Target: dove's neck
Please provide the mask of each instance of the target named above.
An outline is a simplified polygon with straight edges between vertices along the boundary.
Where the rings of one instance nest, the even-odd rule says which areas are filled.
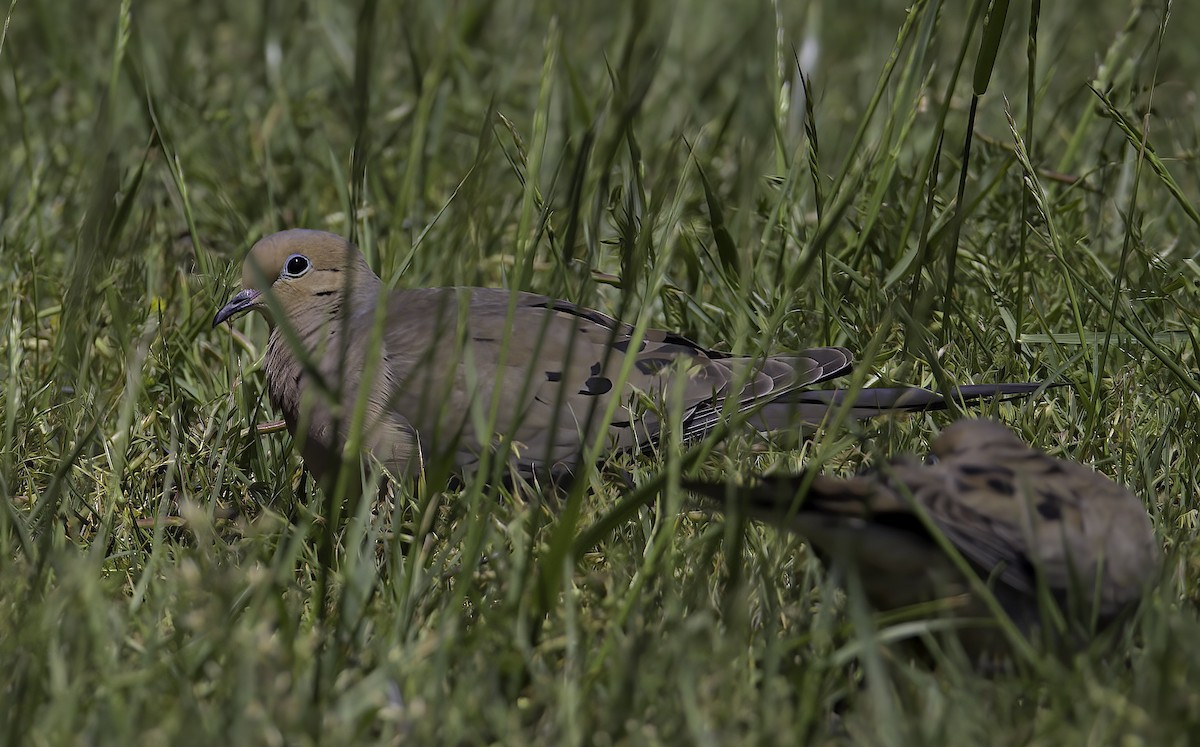
[[[356,344],[363,317],[370,319],[381,297],[382,283],[364,263],[360,266],[351,264],[331,282],[318,287],[305,298],[302,306],[287,310],[287,328],[274,324],[268,346],[268,362],[274,361],[277,366],[300,370],[300,359],[306,356],[320,364],[316,367],[339,370],[348,350],[362,347]]]
[[[373,319],[375,306],[380,303],[382,282],[365,265],[359,270],[351,266],[337,286],[330,285],[316,291],[306,298],[304,308],[288,311],[287,320],[289,329],[275,324],[269,339],[265,359],[268,389],[272,403],[282,411],[293,435],[299,422],[310,421],[309,435],[320,453],[333,447],[333,429],[340,412],[339,406],[346,391],[353,391],[357,385],[369,331],[364,333],[362,319]],[[307,401],[312,411],[306,414],[301,412]],[[306,465],[312,457],[306,453]]]
[[[298,337],[303,341],[310,342],[315,339],[329,336],[330,330],[344,328],[356,318],[370,313],[380,301],[383,283],[364,263],[360,265],[350,265],[338,276],[333,277],[334,282],[311,294],[306,300],[305,307],[297,314],[292,314],[293,325]]]

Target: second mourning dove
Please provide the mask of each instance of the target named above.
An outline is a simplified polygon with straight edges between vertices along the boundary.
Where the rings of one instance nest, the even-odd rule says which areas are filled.
[[[398,477],[434,459],[451,458],[458,472],[470,471],[502,435],[511,438],[510,464],[523,476],[574,468],[585,448],[603,431],[608,451],[644,448],[658,439],[663,402],[676,402],[685,441],[709,433],[725,413],[771,401],[785,406],[782,411],[759,413],[768,427],[796,414],[817,424],[846,392],[800,392],[801,388],[840,375],[851,367],[851,353],[842,347],[817,347],[787,356],[763,358],[736,357],[706,349],[676,334],[649,329],[638,339],[634,327],[587,308],[538,295],[499,289],[453,287],[387,291],[354,245],[331,233],[297,229],[266,236],[252,247],[243,265],[242,289],[215,315],[214,326],[251,310],[264,313],[272,326],[264,363],[269,395],[298,442],[308,470],[320,481],[336,465],[357,422],[363,448]],[[862,417],[881,412],[946,407],[943,397],[923,389],[869,389],[857,393],[851,416]],[[1033,393],[1037,384],[963,386],[955,392],[958,401]]]
[[[987,608],[972,593],[970,583],[927,527],[934,526],[962,556],[1024,635],[1044,629],[1039,590],[1045,589],[1071,622],[1070,639],[1083,640],[1093,623],[1101,629],[1136,602],[1156,574],[1161,554],[1144,504],[1127,489],[1082,464],[1053,457],[1026,444],[1005,426],[990,420],[960,420],[945,429],[934,442],[927,462],[904,456],[878,470],[847,479],[802,474],[761,478],[747,486],[685,481],[685,487],[725,507],[727,496],[748,516],[781,525],[796,532],[842,573],[854,572],[869,603],[883,611],[946,599],[959,616],[988,616]],[[965,649],[972,656],[996,654],[1000,638],[997,628],[965,628],[959,633]]]

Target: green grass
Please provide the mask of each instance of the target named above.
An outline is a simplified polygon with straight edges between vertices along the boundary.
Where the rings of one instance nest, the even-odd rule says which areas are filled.
[[[704,744],[834,742],[877,744],[1188,744],[1200,732],[1197,509],[1200,475],[1197,105],[1199,11],[1187,5],[1046,2],[1031,36],[1029,3],[1012,4],[993,70],[976,72],[984,16],[956,3],[782,3],[371,2],[16,2],[10,3],[0,56],[4,167],[0,172],[0,378],[0,564],[0,741],[7,743],[383,743]],[[473,483],[456,493],[405,489],[389,505],[362,503],[343,528],[329,526],[327,500],[304,481],[287,433],[255,434],[254,426],[277,418],[264,396],[262,320],[211,330],[212,316],[236,285],[243,252],[262,234],[297,225],[351,234],[383,277],[402,285],[507,285],[557,294],[747,354],[840,343],[860,353],[864,383],[1043,379],[1066,384],[1033,403],[987,408],[1053,454],[1085,460],[1145,499],[1168,557],[1162,583],[1111,650],[984,680],[949,658],[935,669],[884,658],[871,636],[903,633],[846,605],[798,540],[689,513],[673,478],[686,463],[675,449],[625,465],[646,489],[631,498],[598,473],[563,513]],[[731,445],[700,456],[709,469],[794,468],[815,455],[843,471],[883,454],[924,449],[948,415],[890,419],[826,433],[795,451]],[[987,83],[962,171],[973,80]],[[811,76],[811,99],[798,94],[797,54]]]

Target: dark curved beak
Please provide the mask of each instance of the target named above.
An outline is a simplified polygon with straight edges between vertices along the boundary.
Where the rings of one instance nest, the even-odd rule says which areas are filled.
[[[262,292],[254,289],[245,289],[234,295],[225,306],[220,309],[214,319],[213,328],[259,306]]]

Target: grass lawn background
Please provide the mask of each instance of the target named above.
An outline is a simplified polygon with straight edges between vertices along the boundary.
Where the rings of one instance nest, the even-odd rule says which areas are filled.
[[[0,51],[0,257],[0,494],[0,740],[9,743],[540,743],[1189,744],[1200,731],[1197,506],[1200,484],[1198,191],[1200,10],[1188,3],[1011,3],[994,68],[976,75],[986,3],[750,2],[233,2],[16,0],[8,6]],[[1064,384],[1034,402],[983,407],[1053,454],[1088,461],[1144,498],[1167,554],[1162,584],[1108,652],[1023,662],[1013,674],[983,680],[948,653],[934,670],[887,654],[876,642],[923,626],[873,617],[845,601],[798,539],[694,512],[675,482],[680,471],[790,470],[816,458],[830,471],[850,471],[888,454],[924,450],[950,414],[887,419],[822,432],[811,442],[765,448],[749,440],[621,462],[645,488],[632,496],[594,472],[560,513],[475,482],[449,494],[424,484],[331,523],[332,502],[304,480],[287,433],[255,433],[273,419],[259,364],[267,330],[260,319],[211,330],[212,316],[236,287],[245,250],[262,234],[297,225],[351,235],[383,277],[403,286],[474,284],[538,290],[683,332],[705,344],[749,355],[839,343],[861,356],[854,385],[1043,380]],[[973,76],[982,85],[960,203]]]

